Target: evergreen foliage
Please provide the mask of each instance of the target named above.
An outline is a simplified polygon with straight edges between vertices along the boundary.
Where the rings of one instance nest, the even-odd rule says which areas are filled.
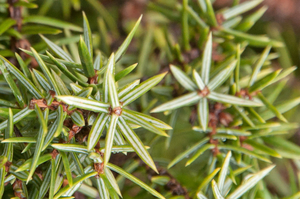
[[[231,7],[215,11],[210,0],[184,1],[153,1],[148,4],[149,12],[128,27],[126,39],[121,37],[116,21],[99,1],[89,0],[82,4],[94,7],[100,14],[98,21],[100,32],[93,35],[88,18],[92,16],[83,12],[81,16],[83,27],[45,15],[54,2],[45,0],[38,10],[38,15],[26,15],[23,20],[12,13],[0,23],[0,36],[5,43],[0,53],[0,198],[74,198],[75,192],[81,192],[88,198],[164,198],[179,199],[196,198],[200,199],[213,198],[217,199],[299,197],[299,192],[292,168],[288,168],[290,173],[290,184],[294,187],[292,191],[277,195],[268,188],[269,182],[262,179],[273,171],[278,176],[275,166],[278,159],[289,159],[299,168],[300,147],[287,139],[287,135],[298,127],[298,123],[289,123],[285,113],[300,104],[299,97],[277,102],[288,78],[297,67],[274,68],[272,64],[281,50],[286,48],[283,42],[261,35],[247,33],[267,10],[263,6],[249,14],[245,14],[259,5],[263,0],[235,1]],[[25,9],[37,9],[35,2],[18,0],[16,4],[8,1],[1,6],[12,10]],[[62,3],[64,17],[69,16],[72,7],[80,11],[81,2],[72,0]],[[108,38],[117,38],[123,41],[116,50],[112,50]],[[53,35],[63,32],[66,36],[55,40]],[[41,39],[41,43],[33,43],[37,35]],[[30,41],[34,44],[30,48],[23,44]],[[15,45],[20,49],[10,49],[8,44]],[[143,20],[150,21],[148,25],[142,25]],[[125,178],[135,183],[134,188]],[[187,158],[185,165],[180,163]],[[175,30],[180,29],[179,35]],[[136,186],[142,189],[135,190]]]

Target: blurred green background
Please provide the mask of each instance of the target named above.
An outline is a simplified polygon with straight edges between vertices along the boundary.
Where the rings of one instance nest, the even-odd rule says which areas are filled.
[[[33,1],[38,4],[38,8],[24,9],[23,15],[43,15],[67,21],[81,27],[83,10],[86,14],[92,28],[95,49],[99,49],[107,56],[117,48],[125,38],[138,18],[143,14],[142,22],[126,54],[119,64],[117,69],[121,70],[125,66],[135,63],[139,63],[135,73],[124,80],[129,82],[134,79],[150,77],[165,69],[170,63],[164,49],[167,41],[161,38],[165,31],[171,31],[174,42],[180,37],[180,21],[176,21],[177,13],[168,8],[177,8],[181,1],[172,0],[48,0]],[[265,0],[261,6],[265,5],[270,8],[249,32],[255,34],[266,34],[275,39],[282,41],[286,44],[285,48],[272,49],[279,54],[279,58],[272,62],[273,68],[296,66],[300,66],[300,22],[299,18],[300,0]],[[202,135],[192,130],[190,121],[191,111],[189,107],[180,110],[169,147],[167,151],[165,138],[154,139],[154,135],[138,131],[139,136],[152,146],[151,151],[152,156],[164,168],[174,157],[197,141]],[[299,184],[300,171],[293,169],[285,169],[295,167],[294,162],[283,160],[273,159],[278,165],[276,169],[267,179],[270,189],[280,196],[291,195]],[[185,162],[180,162],[169,171],[177,180],[189,189],[197,188],[202,173],[201,162],[208,162],[205,154],[189,167],[184,167]],[[294,98],[299,96],[300,81],[299,77],[300,71],[296,70],[295,75],[291,75],[277,101]],[[156,102],[154,96],[160,99],[168,98],[172,92],[172,87],[159,95],[155,92],[145,94],[135,108],[147,114]],[[51,39],[62,43],[67,41],[60,40],[66,35],[75,41],[79,39],[80,32],[63,31],[55,35],[46,35]],[[41,51],[46,50],[46,45],[38,35],[28,35],[27,39],[32,46]],[[300,108],[296,108],[284,114],[289,121],[299,123]],[[215,0],[214,8],[219,9],[232,4],[236,0]],[[296,130],[286,136],[300,146],[300,131]],[[9,43],[1,42],[0,55],[10,55],[5,49],[9,48]],[[7,15],[6,8],[0,7],[2,18]],[[134,195],[136,187],[129,188],[127,194]],[[156,115],[166,121],[170,121],[170,116]],[[149,194],[145,196],[141,194],[135,198],[152,198]],[[174,19],[172,22],[161,12]],[[122,157],[117,157],[115,161],[121,161]],[[159,4],[166,10],[160,10]],[[261,52],[261,49],[254,49],[254,51]],[[296,182],[291,186],[290,181]],[[125,193],[124,198],[130,197]],[[140,171],[145,172],[142,166]]]

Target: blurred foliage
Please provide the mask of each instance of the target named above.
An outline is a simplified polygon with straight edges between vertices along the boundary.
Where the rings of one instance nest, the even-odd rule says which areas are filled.
[[[71,0],[9,1],[1,0],[0,5],[0,53],[1,57],[0,94],[0,139],[5,141],[0,144],[1,160],[1,184],[0,194],[4,193],[3,198],[46,198],[56,193],[54,198],[71,196],[75,194],[75,198],[119,198],[119,188],[123,198],[151,198],[155,196],[175,199],[188,198],[299,198],[300,145],[298,132],[299,124],[296,106],[300,103],[297,77],[299,73],[294,66],[300,63],[300,44],[295,27],[290,23],[277,23],[266,18],[267,1],[257,0],[242,1],[236,0],[228,1],[225,7],[215,0],[155,0],[151,1],[141,0],[123,1]],[[126,106],[120,120],[105,110],[109,106],[113,108]],[[128,138],[128,134],[143,141],[133,143]],[[60,108],[51,109],[52,101],[61,103]],[[123,175],[138,184],[141,188],[125,180]],[[57,133],[51,137],[44,128]],[[68,110],[63,110],[62,104],[69,104]],[[139,15],[143,15],[139,26]],[[53,155],[57,149],[60,155]],[[153,172],[157,168],[159,174]],[[69,121],[73,126],[64,122]]]

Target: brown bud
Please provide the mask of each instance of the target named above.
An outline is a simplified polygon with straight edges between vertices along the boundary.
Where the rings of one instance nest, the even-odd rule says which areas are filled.
[[[51,90],[49,90],[49,94],[54,98],[56,94],[55,91]]]
[[[5,171],[8,172],[9,172],[10,167],[12,164],[12,162],[7,161],[4,166],[5,166]]]
[[[228,113],[221,112],[219,115],[219,117],[220,123],[224,125],[224,126],[228,126],[233,120],[232,116]]]
[[[202,90],[198,91],[198,95],[202,97],[206,97],[210,92],[208,88],[209,87],[204,86],[206,87]]]
[[[220,13],[216,15],[216,19],[219,26],[221,26],[225,20],[224,16],[222,16],[224,15]]]
[[[117,115],[118,116],[120,116],[122,113],[122,108],[120,107],[116,107],[113,109],[113,113]]]
[[[56,157],[59,153],[56,149],[54,149],[51,154],[52,155],[52,159],[55,159]]]
[[[37,104],[39,108],[47,108],[47,106],[48,108],[47,103],[45,99],[41,99],[35,100],[37,99],[32,99],[30,102],[29,107],[30,109],[34,109],[35,104]]]
[[[104,163],[94,163],[94,168],[97,173],[98,171],[98,174],[103,174],[104,172]]]

